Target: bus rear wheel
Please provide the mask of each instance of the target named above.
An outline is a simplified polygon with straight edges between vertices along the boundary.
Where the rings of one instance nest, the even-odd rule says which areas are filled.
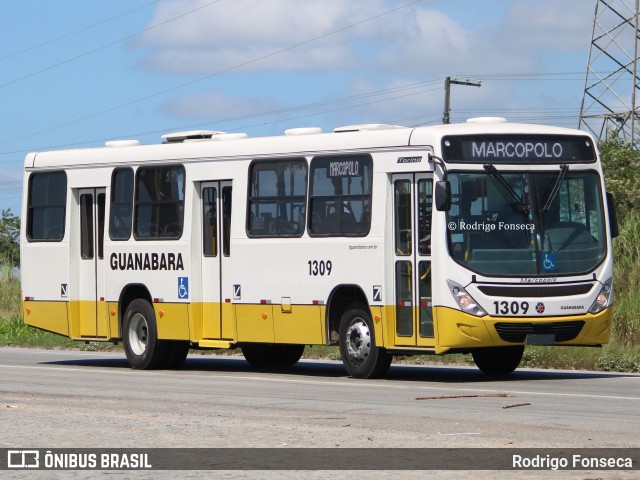
[[[143,299],[135,299],[129,305],[126,310],[123,323],[123,340],[125,353],[128,361],[133,369],[154,369],[163,367],[168,355],[167,344],[158,339],[155,313],[149,302]]]
[[[304,350],[305,345],[291,344],[268,344],[254,343],[243,345],[241,349],[245,358],[249,364],[257,368],[282,368],[291,366],[297,363],[300,359]]]
[[[392,358],[385,349],[375,345],[374,327],[370,316],[361,304],[351,304],[342,316],[339,331],[339,344],[342,361],[349,375],[355,378],[379,378],[386,374],[391,364]]]
[[[519,365],[523,355],[524,350],[524,346],[510,346],[506,347],[496,347],[480,348],[473,351],[472,356],[477,367],[484,373],[494,375],[505,375],[514,371]]]

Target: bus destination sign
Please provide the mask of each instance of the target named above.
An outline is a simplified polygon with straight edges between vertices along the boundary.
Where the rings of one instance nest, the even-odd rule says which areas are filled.
[[[595,153],[592,141],[587,136],[545,135],[491,135],[471,135],[447,136],[442,139],[442,150],[444,160],[451,163],[562,163],[582,163],[595,161]]]

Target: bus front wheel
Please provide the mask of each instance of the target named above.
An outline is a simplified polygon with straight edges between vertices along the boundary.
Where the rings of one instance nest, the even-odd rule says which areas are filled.
[[[355,378],[379,378],[386,374],[391,364],[392,358],[385,349],[375,345],[374,327],[370,316],[361,304],[353,304],[346,310],[341,319],[339,334],[339,344],[342,361],[349,375]]]
[[[169,352],[166,343],[158,340],[155,312],[148,301],[141,299],[135,299],[127,306],[123,323],[123,340],[125,353],[128,361],[133,369],[149,369],[162,368]]]
[[[519,365],[523,355],[524,350],[524,346],[509,346],[505,347],[496,347],[480,348],[473,351],[472,356],[477,367],[484,373],[494,375],[505,375],[514,371]]]

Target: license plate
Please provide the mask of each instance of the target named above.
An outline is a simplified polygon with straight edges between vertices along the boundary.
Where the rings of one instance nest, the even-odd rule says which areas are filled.
[[[555,334],[529,334],[526,338],[526,345],[554,345],[555,341]]]

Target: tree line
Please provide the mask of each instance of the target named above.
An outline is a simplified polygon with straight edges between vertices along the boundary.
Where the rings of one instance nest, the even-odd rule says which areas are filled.
[[[20,231],[20,218],[13,214],[10,209],[2,210],[2,215],[0,219],[0,264],[7,264],[11,266],[19,266],[20,260],[20,247],[19,243]]]

